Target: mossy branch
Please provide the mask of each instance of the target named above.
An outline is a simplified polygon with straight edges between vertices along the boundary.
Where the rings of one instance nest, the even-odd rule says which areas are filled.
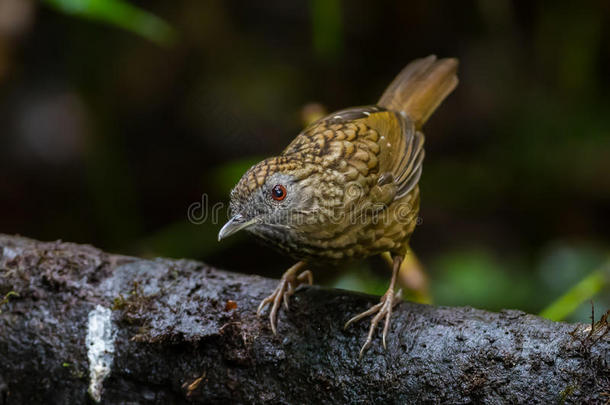
[[[610,391],[608,314],[592,325],[557,323],[517,311],[488,312],[467,307],[449,308],[403,302],[396,308],[386,352],[376,343],[359,362],[357,353],[367,333],[366,321],[344,332],[344,321],[379,300],[375,297],[316,287],[302,288],[292,297],[290,310],[281,312],[278,336],[271,334],[267,319],[254,316],[257,303],[274,288],[277,281],[217,270],[199,262],[167,259],[146,260],[109,254],[91,247],[59,242],[45,243],[19,237],[0,235],[0,294],[6,298],[0,318],[0,404],[85,403],[90,397],[103,403],[429,403],[560,403],[605,402]]]

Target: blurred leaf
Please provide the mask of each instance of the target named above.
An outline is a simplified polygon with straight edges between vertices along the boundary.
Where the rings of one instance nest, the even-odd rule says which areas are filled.
[[[593,8],[583,7],[576,9],[567,3],[553,2],[540,16],[536,41],[536,53],[545,66],[549,76],[556,81],[556,86],[574,95],[581,94],[591,97],[592,93],[599,86],[594,82],[600,77],[596,73],[599,63],[599,54],[600,44],[603,39],[604,14]],[[548,45],[553,42],[553,46]]]
[[[338,288],[352,291],[356,291],[368,294],[382,296],[387,290],[390,277],[382,278],[374,274],[364,262],[354,262],[349,268],[349,270],[342,273],[340,277],[336,279],[332,286],[334,288]]]
[[[601,269],[594,271],[582,280],[563,295],[556,300],[541,312],[540,316],[547,318],[554,321],[559,321],[564,319],[572,313],[583,303],[591,299],[602,289],[606,282],[605,272],[610,266],[610,261],[609,259]]]
[[[228,195],[228,193],[235,185],[246,171],[251,167],[263,159],[260,157],[250,157],[242,159],[234,160],[216,167],[209,173],[205,175],[213,181],[215,191],[219,191],[224,195]]]
[[[432,277],[431,286],[435,303],[442,305],[471,305],[476,307],[494,310],[505,308],[517,308],[527,310],[526,305],[535,306],[535,302],[531,298],[535,293],[533,284],[527,274],[515,271],[515,266],[500,262],[487,251],[475,249],[470,251],[459,251],[444,254],[430,266]]]
[[[99,110],[95,122],[97,129],[95,133],[91,133],[87,145],[85,164],[82,169],[86,180],[87,194],[91,204],[92,214],[91,223],[95,225],[96,232],[106,241],[107,248],[124,246],[126,241],[132,240],[142,232],[144,219],[138,209],[139,197],[133,172],[129,165],[128,159],[118,137],[109,134],[117,133],[111,119]]]
[[[319,57],[326,58],[334,58],[341,52],[343,45],[341,8],[341,4],[340,0],[311,0],[312,30],[314,50]]]
[[[76,16],[104,22],[124,29],[137,34],[147,39],[160,45],[167,46],[173,44],[175,37],[175,33],[172,27],[167,23],[158,17],[146,11],[136,7],[122,0],[42,0],[48,5],[63,13]]]
[[[152,234],[140,242],[142,247],[141,254],[148,256],[160,256],[178,258],[201,258],[220,250],[228,248],[235,242],[234,238],[229,240],[223,244],[218,243],[217,236],[220,226],[212,221],[207,221],[200,224],[194,224],[186,220],[182,221],[177,221]],[[219,218],[225,219],[226,215],[219,215]]]
[[[188,218],[170,224],[147,237],[140,242],[145,252],[153,256],[204,258],[220,251],[225,250],[236,244],[244,235],[240,234],[227,240],[220,244],[217,239],[218,232],[223,223],[227,220],[228,196],[230,190],[250,167],[261,160],[259,156],[236,160],[220,165],[206,173],[206,178],[211,181],[214,193],[223,194],[223,201],[210,201],[208,193],[204,193],[205,199],[201,201],[201,215],[206,215],[205,219],[198,223],[189,222]],[[214,209],[215,205],[223,208],[218,210]]]
[[[582,243],[576,244],[557,241],[551,244],[543,253],[537,271],[547,293],[545,305],[553,299],[563,293],[583,279],[591,273],[591,269],[595,269],[607,259],[604,250],[597,248],[593,245]]]

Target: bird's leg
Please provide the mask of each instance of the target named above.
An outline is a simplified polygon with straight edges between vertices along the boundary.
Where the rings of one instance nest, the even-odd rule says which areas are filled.
[[[365,317],[376,313],[372,320],[367,338],[360,351],[359,357],[362,357],[363,354],[372,342],[373,334],[380,320],[385,317],[385,322],[382,337],[383,347],[386,348],[386,338],[390,323],[393,307],[401,300],[402,290],[394,291],[398,273],[403,257],[396,255],[393,260],[393,270],[390,285],[386,293],[381,298],[380,302],[362,313],[355,316],[346,322],[344,329],[348,327],[351,324]]]
[[[277,313],[283,299],[286,310],[288,309],[288,302],[289,298],[294,292],[299,285],[306,283],[310,285],[313,283],[313,276],[310,270],[306,270],[297,275],[297,273],[307,264],[303,261],[300,261],[287,270],[283,275],[278,285],[272,294],[262,300],[257,311],[257,315],[260,315],[266,306],[272,303],[272,305],[269,317],[271,328],[274,334],[276,335]]]

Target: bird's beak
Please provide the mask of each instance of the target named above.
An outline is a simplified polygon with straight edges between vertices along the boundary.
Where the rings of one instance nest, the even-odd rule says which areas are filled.
[[[218,236],[219,241],[233,234],[254,224],[258,222],[258,218],[254,218],[250,220],[245,220],[242,215],[238,214],[230,219],[220,230]]]

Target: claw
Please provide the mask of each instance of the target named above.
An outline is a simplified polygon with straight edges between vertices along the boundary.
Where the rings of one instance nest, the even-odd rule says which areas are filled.
[[[385,350],[387,347],[386,340],[390,325],[393,307],[401,300],[402,294],[401,289],[394,293],[394,287],[398,271],[402,258],[397,255],[394,259],[394,266],[392,279],[389,287],[386,293],[381,297],[380,302],[367,310],[349,319],[344,326],[344,330],[351,324],[369,315],[376,314],[371,321],[369,331],[366,340],[359,353],[360,360],[364,353],[372,343],[373,335],[381,319],[384,318],[384,327],[382,333],[382,343]]]
[[[267,297],[261,301],[257,310],[257,316],[260,316],[265,307],[271,302],[273,301],[273,297],[271,296],[269,296]]]
[[[285,289],[285,282],[286,281],[282,280],[276,289],[274,293],[273,300],[273,304],[272,308],[270,312],[269,318],[273,334],[276,335],[277,333],[276,327],[277,321],[277,314],[279,307],[281,303],[282,294],[281,292],[284,287]]]
[[[378,312],[376,316],[372,319],[367,338],[359,353],[359,358],[362,358],[362,356],[366,350],[370,345],[372,341],[373,334],[375,330],[378,323],[383,316],[384,315],[383,310],[385,306],[385,302],[381,310]]]
[[[298,262],[284,273],[278,285],[272,294],[262,300],[257,310],[257,315],[260,316],[267,305],[273,303],[270,311],[269,318],[270,323],[273,334],[277,334],[277,316],[279,308],[283,300],[285,309],[288,310],[289,306],[289,297],[294,294],[295,291],[298,286],[307,282],[310,286],[313,282],[313,276],[310,270],[303,271],[299,275],[295,275],[301,268],[305,266],[305,262]]]
[[[348,328],[349,325],[363,318],[373,314],[373,313],[377,312],[382,305],[382,303],[379,303],[368,309],[368,310],[361,313],[353,317],[346,322],[344,326],[344,330]]]
[[[393,291],[389,291],[381,298],[381,302],[370,309],[359,315],[368,314],[366,316],[374,312],[378,312],[371,321],[369,331],[366,340],[359,353],[359,358],[361,358],[372,342],[373,335],[381,319],[385,317],[385,323],[382,338],[383,347],[386,349],[386,336],[389,328],[392,309],[395,304],[394,295]]]
[[[293,294],[295,289],[293,287],[291,283],[288,283],[288,290],[283,293],[283,301],[286,312],[289,308],[289,297]]]

